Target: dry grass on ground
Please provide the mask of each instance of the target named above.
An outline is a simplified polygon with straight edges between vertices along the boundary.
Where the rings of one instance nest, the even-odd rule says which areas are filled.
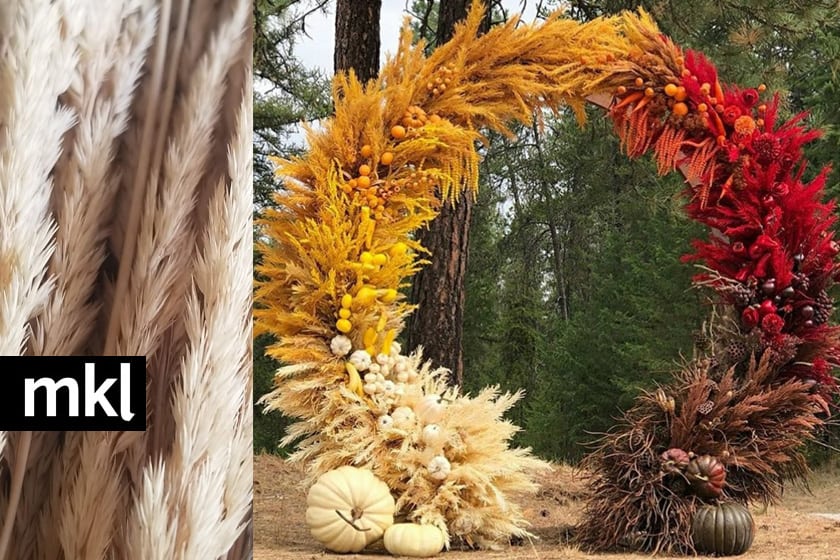
[[[753,511],[757,526],[757,534],[753,546],[744,558],[748,560],[836,560],[840,547],[840,522],[816,516],[815,513],[840,513],[840,469],[816,472],[809,483],[813,494],[795,488],[790,490],[782,505]],[[367,558],[388,555],[381,547],[359,555],[330,555],[311,538],[304,521],[305,489],[300,486],[303,471],[277,457],[265,455],[255,457],[254,474],[255,560],[317,560]],[[588,555],[565,544],[568,528],[574,523],[580,511],[584,489],[573,469],[560,465],[542,483],[542,491],[524,502],[526,512],[533,525],[532,530],[540,540],[494,552],[450,551],[440,556],[448,560],[481,560],[488,558],[520,560],[578,559],[638,560],[650,557],[642,554],[614,554]]]

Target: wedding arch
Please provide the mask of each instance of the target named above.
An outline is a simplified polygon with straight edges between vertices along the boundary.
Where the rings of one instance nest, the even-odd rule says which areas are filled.
[[[840,353],[840,330],[829,322],[833,302],[827,291],[838,276],[833,204],[821,202],[826,171],[805,183],[802,146],[819,135],[802,125],[802,115],[779,122],[779,98],[761,87],[743,87],[722,82],[714,65],[700,53],[676,46],[644,11],[579,23],[555,14],[539,25],[521,25],[515,19],[478,37],[481,7],[475,5],[452,39],[428,55],[405,29],[398,50],[375,80],[363,85],[351,75],[334,79],[335,116],[308,135],[309,151],[300,158],[277,162],[284,186],[263,219],[256,316],[257,330],[277,337],[268,353],[280,362],[275,390],[262,399],[267,406],[296,419],[285,441],[298,443],[291,460],[306,463],[310,479],[347,464],[367,468],[388,485],[401,515],[414,523],[436,525],[446,537],[485,547],[527,533],[527,522],[512,496],[537,488],[536,475],[548,466],[524,449],[510,448],[509,439],[519,429],[502,417],[521,395],[502,394],[491,386],[472,398],[446,386],[443,375],[417,353],[406,355],[395,341],[411,308],[400,291],[426,258],[413,232],[434,219],[442,203],[478,186],[478,145],[484,129],[509,133],[510,122],[528,122],[543,108],[570,107],[583,125],[586,102],[601,104],[630,158],[652,153],[662,174],[679,170],[686,178],[686,213],[710,229],[685,258],[703,265],[694,282],[713,292],[720,303],[704,352],[654,393],[643,395],[587,461],[592,492],[576,536],[590,550],[630,544],[644,550],[692,553],[697,549],[691,533],[692,518],[705,503],[771,501],[779,496],[784,481],[802,476],[807,468],[799,449],[824,420],[837,385],[832,373]]]

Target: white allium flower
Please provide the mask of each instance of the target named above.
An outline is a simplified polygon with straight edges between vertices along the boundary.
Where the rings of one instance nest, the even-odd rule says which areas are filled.
[[[349,353],[352,348],[352,342],[346,335],[338,335],[333,337],[330,343],[331,352],[338,357],[342,357]]]
[[[368,384],[372,383],[376,383],[377,379],[377,378],[376,374],[372,373],[368,372],[370,373],[365,374],[364,378],[364,382]]]
[[[364,385],[363,390],[365,393],[372,396],[373,395],[377,392],[377,385],[374,383],[368,383]]]
[[[398,342],[394,341],[391,344],[390,348],[390,352],[391,356],[396,358],[396,357],[400,355],[401,350],[401,346]]]
[[[388,365],[391,363],[391,357],[385,354],[381,353],[376,356],[376,362],[380,364],[381,366]]]
[[[357,370],[361,372],[366,370],[370,367],[371,363],[371,356],[364,350],[355,350],[350,356],[349,361],[355,366]]]

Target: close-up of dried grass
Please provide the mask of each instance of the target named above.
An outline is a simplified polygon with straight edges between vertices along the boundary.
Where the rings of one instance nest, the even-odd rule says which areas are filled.
[[[147,426],[146,432],[7,432],[0,435],[0,559],[209,558],[243,559],[250,556],[252,474],[251,361],[252,203],[250,2],[246,0],[113,0],[8,0],[0,3],[0,355],[146,356]]]

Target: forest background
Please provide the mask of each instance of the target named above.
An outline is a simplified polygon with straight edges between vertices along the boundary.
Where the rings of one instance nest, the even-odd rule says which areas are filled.
[[[621,151],[603,114],[593,107],[587,127],[579,128],[568,111],[544,114],[544,129],[518,127],[516,140],[493,136],[481,164],[480,189],[471,213],[463,311],[463,389],[468,393],[494,383],[509,391],[525,388],[526,396],[508,415],[522,429],[516,440],[547,459],[575,462],[587,451],[586,444],[608,429],[639,392],[662,382],[703,343],[700,328],[713,311],[707,294],[690,287],[695,268],[679,261],[693,239],[706,233],[682,215],[682,180],[675,174],[659,178],[652,160],[629,160]],[[809,109],[808,126],[824,130],[824,137],[806,148],[811,175],[840,155],[840,4],[837,0],[655,0],[639,2],[600,0],[551,1],[523,0],[517,8],[541,17],[563,6],[568,16],[582,21],[641,6],[653,15],[663,31],[684,47],[704,51],[719,68],[723,80],[753,87],[761,83],[781,94],[786,116]],[[318,11],[335,11],[337,1],[362,11],[379,0],[255,0],[255,98],[254,102],[255,216],[272,201],[272,193],[280,189],[267,155],[285,157],[303,152],[300,122],[315,123],[331,114],[329,74],[305,66],[294,54],[294,46],[307,33],[306,20]],[[261,405],[254,403],[254,452],[286,453],[278,444],[290,420],[275,413],[263,415]],[[434,41],[439,2],[399,0],[418,34]],[[263,356],[269,338],[255,340],[254,398],[269,392],[278,364]],[[835,456],[840,445],[840,425],[831,421],[809,454],[814,464]],[[511,17],[510,2],[490,2],[493,24]],[[840,174],[834,172],[829,180],[828,197],[840,198]],[[335,50],[349,47],[337,39]],[[424,340],[408,331],[408,340]]]

